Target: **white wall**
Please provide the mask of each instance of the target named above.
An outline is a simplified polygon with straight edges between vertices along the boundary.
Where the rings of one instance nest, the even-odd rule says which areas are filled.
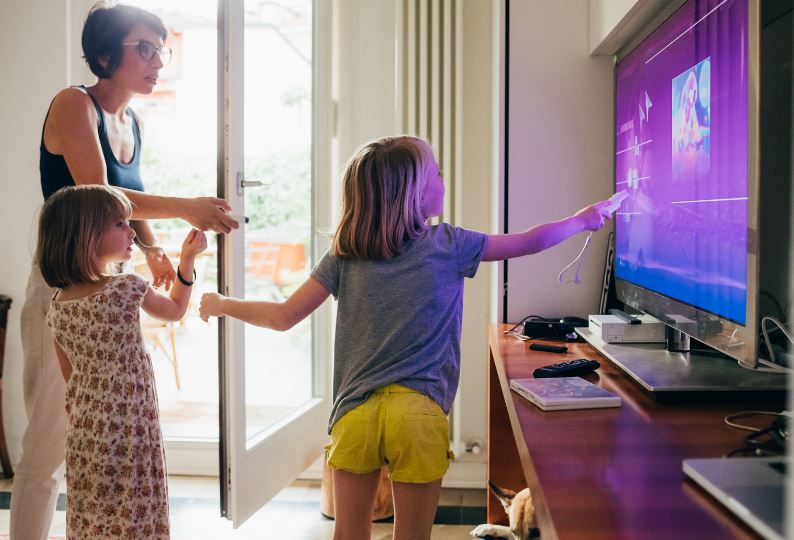
[[[91,80],[80,56],[80,28],[90,5],[87,0],[28,0],[24,2],[0,2],[0,48],[9,52],[2,60],[3,83],[0,87],[0,159],[3,171],[0,177],[0,192],[6,202],[0,216],[0,290],[14,299],[9,316],[3,376],[3,418],[12,464],[19,459],[21,439],[26,423],[22,392],[22,353],[19,329],[20,313],[24,300],[25,287],[35,244],[35,225],[36,213],[42,201],[38,170],[38,151],[42,127],[47,108],[56,92],[67,85]]]
[[[395,54],[396,38],[396,9],[395,0],[337,0],[335,14],[338,26],[338,79],[336,83],[338,150],[341,168],[359,146],[376,138],[397,133],[396,76]]]
[[[594,55],[613,55],[624,45],[628,42],[637,29],[641,28],[662,11],[669,13],[682,4],[684,0],[589,0],[589,52]]]
[[[0,216],[0,290],[13,298],[8,325],[3,382],[3,408],[4,422],[12,463],[18,460],[22,434],[26,424],[22,394],[22,364],[19,325],[34,239],[34,215],[42,199],[38,173],[38,145],[46,109],[55,92],[66,85],[68,66],[66,49],[68,12],[68,0],[30,0],[22,10],[16,2],[0,2],[0,47],[9,53],[3,59],[4,84],[0,86],[0,117],[3,128],[0,132],[0,160],[3,170],[0,180],[0,189],[6,202]]]
[[[639,1],[635,0],[589,0],[589,50],[591,54],[604,54],[606,53],[596,52],[609,35],[614,32],[619,23],[630,10]]]
[[[508,186],[507,205],[509,232],[518,232],[540,223],[564,218],[586,205],[609,196],[612,192],[613,156],[613,95],[612,63],[609,57],[590,57],[588,37],[588,0],[570,0],[563,2],[533,0],[510,3],[508,169],[506,173]],[[580,234],[545,252],[508,262],[508,320],[516,322],[531,314],[549,317],[595,313],[598,306],[609,226],[593,235],[581,274],[584,283],[563,285],[557,281],[557,274],[579,254],[587,235]]]

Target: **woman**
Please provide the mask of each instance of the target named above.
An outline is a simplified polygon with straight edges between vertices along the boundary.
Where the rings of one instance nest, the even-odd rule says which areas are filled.
[[[41,187],[45,199],[62,187],[77,184],[109,184],[121,188],[133,204],[133,220],[139,242],[153,275],[155,285],[170,285],[175,277],[174,270],[145,220],[152,218],[182,218],[198,229],[226,233],[238,227],[237,222],[225,214],[231,208],[224,200],[208,197],[188,199],[145,194],[140,176],[141,119],[127,107],[134,95],[150,94],[157,82],[159,71],[170,59],[170,50],[163,45],[167,32],[161,20],[147,11],[130,6],[98,4],[91,9],[83,28],[82,45],[85,59],[98,80],[92,87],[68,87],[55,96],[44,123],[40,148]],[[22,443],[23,450],[12,488],[10,533],[12,538],[30,540],[45,539],[49,530],[59,486],[64,470],[64,445],[67,420],[64,409],[65,384],[59,370],[51,334],[44,321],[48,304],[54,290],[46,285],[34,260],[21,318],[24,361],[24,398],[29,421]]]

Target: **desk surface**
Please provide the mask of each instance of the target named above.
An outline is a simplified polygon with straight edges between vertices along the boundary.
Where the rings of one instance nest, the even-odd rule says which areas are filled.
[[[747,432],[726,426],[724,416],[746,410],[782,410],[782,399],[713,403],[659,403],[586,343],[567,344],[569,353],[559,354],[530,351],[527,344],[502,333],[509,325],[493,325],[488,333],[491,354],[489,389],[489,478],[501,486],[516,489],[530,486],[543,539],[698,538],[757,538],[756,534],[683,475],[681,465],[684,458],[717,457],[742,446]],[[584,378],[622,397],[620,408],[543,412],[509,389],[509,379],[529,377],[536,367],[579,357],[598,359],[602,368]],[[495,497],[489,495],[488,516],[490,523],[506,523],[504,513]],[[762,417],[755,422],[759,428],[769,423],[770,417]]]

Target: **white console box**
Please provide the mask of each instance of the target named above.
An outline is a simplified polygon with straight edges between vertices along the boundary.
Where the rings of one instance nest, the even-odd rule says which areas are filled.
[[[638,324],[632,324],[614,315],[589,315],[589,329],[591,333],[606,343],[642,343],[665,342],[665,325],[650,315],[642,315],[637,317],[642,323]]]

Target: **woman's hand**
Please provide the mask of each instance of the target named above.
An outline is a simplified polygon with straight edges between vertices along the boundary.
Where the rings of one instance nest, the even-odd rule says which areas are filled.
[[[221,304],[226,297],[218,293],[210,292],[212,293],[206,293],[202,296],[199,309],[199,315],[203,321],[207,322],[210,316],[221,317],[219,316],[225,316],[221,308]]]
[[[194,259],[196,255],[206,250],[207,246],[207,239],[205,233],[196,229],[192,229],[188,234],[183,242],[181,254],[181,260],[189,258]]]
[[[578,219],[582,225],[583,230],[596,231],[603,227],[605,219],[611,219],[611,213],[608,208],[610,204],[610,200],[604,200],[581,209],[574,214],[574,217]]]
[[[170,260],[161,247],[154,246],[152,247],[142,248],[149,268],[153,278],[152,286],[157,287],[164,286],[165,290],[169,290],[171,286],[176,278],[176,272]]]
[[[182,218],[189,222],[192,226],[201,231],[211,230],[217,233],[229,233],[232,229],[237,229],[239,225],[237,221],[226,215],[225,211],[231,211],[231,206],[223,199],[211,197],[198,197],[183,200],[184,206]]]

